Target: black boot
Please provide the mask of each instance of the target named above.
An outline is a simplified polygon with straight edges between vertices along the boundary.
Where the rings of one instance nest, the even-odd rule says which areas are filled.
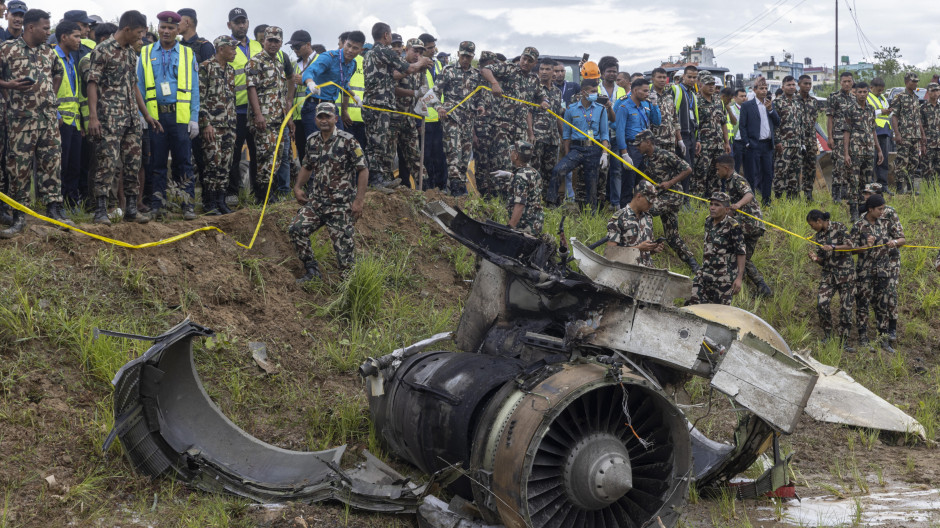
[[[25,214],[19,211],[13,211],[12,216],[12,223],[7,229],[0,231],[0,238],[7,239],[12,238],[21,232],[22,232],[25,227]]]
[[[322,278],[318,265],[319,264],[315,261],[307,262],[305,264],[305,268],[306,272],[304,276],[296,280],[297,284],[303,285],[313,280]]]
[[[701,268],[694,256],[691,256],[686,262],[690,267],[692,273],[694,274],[698,272]]]
[[[831,331],[827,330],[824,331],[824,336],[822,342],[823,345],[827,344],[831,339]]]
[[[878,345],[879,345],[881,349],[885,351],[890,353],[894,353],[895,349],[891,346],[889,334],[886,332],[884,333],[879,333]]]
[[[108,200],[107,196],[98,196],[96,199],[96,206],[93,219],[93,223],[111,226],[111,221],[108,216]]]
[[[897,325],[897,319],[893,319],[889,321],[889,329],[887,334],[890,342],[893,343],[897,341],[896,329]]]
[[[215,192],[216,198],[216,202],[217,210],[222,214],[229,214],[233,212],[227,204],[226,199],[225,190],[219,190]]]
[[[211,216],[217,216],[221,214],[218,197],[218,193],[214,191],[205,191],[204,210],[204,215]]]
[[[841,203],[842,199],[841,186],[836,184],[833,184],[831,189],[832,193],[832,200],[837,203]]]
[[[813,191],[811,190],[807,191],[805,191],[805,197],[808,202],[812,202],[813,200]]]
[[[126,208],[123,220],[127,222],[136,222],[140,224],[148,223],[150,219],[148,215],[144,213],[140,213],[137,208],[137,196],[132,194],[125,194]]]
[[[860,350],[869,346],[869,340],[867,332],[867,328],[859,328],[858,333],[858,347]]]
[[[61,202],[52,202],[47,205],[47,216],[52,219],[72,227],[75,227],[75,223],[65,216],[64,209]]]
[[[773,291],[765,281],[762,279],[756,284],[757,288],[757,296],[767,298],[773,296]]]
[[[9,207],[5,203],[0,203],[0,224],[11,226],[14,222],[14,218]]]
[[[847,202],[848,207],[851,220],[853,224],[859,219],[858,204],[854,202]]]

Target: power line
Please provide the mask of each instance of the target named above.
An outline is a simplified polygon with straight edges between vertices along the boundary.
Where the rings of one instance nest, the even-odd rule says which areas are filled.
[[[762,19],[774,12],[775,9],[787,1],[788,0],[778,0],[778,2],[757,16],[747,22],[730,33],[716,40],[712,45],[713,48],[720,46],[728,42],[734,38],[740,33],[744,31],[758,22]]]
[[[862,32],[854,7],[854,0],[853,1],[853,5],[849,5],[848,0],[844,0],[846,6],[854,23],[856,30],[856,37],[860,52],[865,54],[868,57],[873,59],[872,51],[869,48],[865,40],[862,39]]]
[[[794,9],[806,2],[806,0],[800,0],[799,2],[772,21],[756,32],[760,33],[762,32],[775,23]],[[721,53],[727,53],[734,49],[747,40],[741,40],[736,44],[725,50]]]

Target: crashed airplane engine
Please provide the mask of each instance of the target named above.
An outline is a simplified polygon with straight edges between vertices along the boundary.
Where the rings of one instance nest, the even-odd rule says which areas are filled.
[[[457,329],[369,361],[360,366],[375,428],[391,452],[429,475],[429,482],[419,487],[370,455],[356,468],[340,468],[343,447],[321,452],[294,452],[257,441],[223,416],[203,389],[193,362],[191,340],[212,332],[188,321],[156,338],[154,346],[115,375],[115,431],[129,460],[138,471],[155,477],[169,474],[208,491],[224,491],[263,502],[334,499],[371,511],[415,512],[431,526],[471,526],[438,519],[422,500],[435,481],[447,485],[452,493],[474,502],[482,523],[519,527],[629,527],[676,523],[692,482],[701,490],[725,485],[770,449],[774,464],[758,480],[735,487],[741,498],[770,493],[788,484],[786,460],[779,455],[777,438],[794,430],[803,412],[818,420],[924,436],[921,425],[838,370],[791,351],[779,334],[756,315],[736,308],[713,305],[678,307],[690,294],[690,279],[670,272],[611,261],[573,239],[560,243],[528,237],[498,224],[478,222],[438,202],[425,211],[445,232],[483,258]],[[671,395],[690,376],[699,376],[730,399],[739,417],[731,439],[709,439],[690,423]],[[435,350],[434,344],[452,340],[458,351]]]

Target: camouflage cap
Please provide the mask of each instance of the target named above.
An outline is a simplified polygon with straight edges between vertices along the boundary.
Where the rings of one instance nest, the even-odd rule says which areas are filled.
[[[711,195],[710,200],[712,202],[719,202],[726,206],[730,206],[731,200],[729,195],[725,192],[716,192]]]
[[[336,106],[331,102],[322,102],[317,105],[316,110],[316,115],[327,114],[336,115]]]
[[[863,193],[876,194],[880,194],[883,189],[882,185],[878,183],[869,183],[864,186]]]
[[[641,179],[637,184],[634,193],[637,194],[641,194],[648,199],[646,200],[652,201],[658,196],[658,192],[655,186],[645,179]]]
[[[270,26],[264,30],[264,38],[266,41],[270,39],[275,39],[279,41],[283,41],[283,32],[281,28],[276,26]]]
[[[534,60],[538,62],[539,56],[539,51],[534,47],[529,46],[525,48],[522,53],[523,56],[528,56]]]
[[[940,84],[939,84],[935,82],[932,82],[928,84],[927,90],[930,91],[940,90]]]
[[[475,53],[475,44],[470,41],[464,41],[459,44],[458,55],[468,55],[473,56]]]
[[[713,75],[704,71],[700,71],[698,78],[698,83],[701,85],[716,84],[716,80]]]
[[[406,47],[411,48],[417,48],[426,49],[426,45],[421,39],[417,38],[411,38],[406,42]]]
[[[237,46],[238,42],[235,38],[229,35],[222,35],[218,37],[213,41],[214,48],[218,49],[223,46],[229,46],[233,47]]]
[[[478,62],[484,62],[493,61],[497,60],[497,55],[495,52],[487,51],[482,51]]]
[[[915,82],[919,82],[919,77],[917,73],[915,72],[909,72],[905,74],[904,79],[905,82],[911,81]]]
[[[641,131],[636,134],[634,141],[634,145],[639,145],[642,141],[647,140],[653,140],[654,136],[650,130],[646,129]]]
[[[511,147],[519,153],[531,157],[534,153],[534,148],[532,144],[525,141],[519,141],[515,142]]]

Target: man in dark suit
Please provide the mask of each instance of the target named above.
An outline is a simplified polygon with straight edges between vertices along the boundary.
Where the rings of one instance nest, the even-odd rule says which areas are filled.
[[[745,158],[746,176],[753,190],[761,192],[763,206],[769,205],[772,192],[774,141],[774,128],[780,124],[780,118],[774,109],[768,96],[768,87],[765,78],[758,78],[754,86],[755,97],[741,105],[739,124],[741,138],[745,143]]]

